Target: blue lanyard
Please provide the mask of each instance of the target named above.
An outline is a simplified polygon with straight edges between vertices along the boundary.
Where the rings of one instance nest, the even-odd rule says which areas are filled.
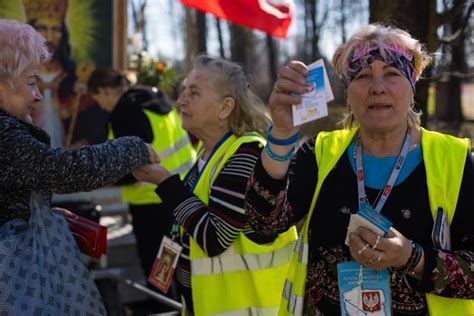
[[[198,175],[194,180],[190,188],[189,188],[191,193],[194,189],[200,178],[207,166],[212,157],[222,144],[231,136],[233,132],[229,131],[218,141],[212,150],[202,169],[200,170]],[[202,156],[204,150],[202,147],[200,151],[196,160],[196,161],[193,166],[188,172],[184,178],[183,181],[186,185],[191,174],[199,160],[200,156]]]
[[[377,212],[380,212],[385,203],[388,198],[395,183],[399,175],[405,161],[411,141],[411,130],[409,126],[407,130],[402,148],[401,149],[399,155],[390,175],[385,185],[380,192],[380,198],[374,208]],[[358,196],[359,208],[361,209],[364,204],[369,204],[366,194],[365,189],[364,176],[362,158],[362,144],[360,135],[359,133],[354,150],[354,156],[356,161],[358,190]]]

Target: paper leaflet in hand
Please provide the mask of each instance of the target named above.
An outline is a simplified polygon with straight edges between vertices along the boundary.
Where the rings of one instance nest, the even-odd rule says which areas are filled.
[[[309,70],[309,73],[305,81],[314,85],[314,89],[311,91],[301,95],[302,103],[297,105],[292,105],[293,121],[293,125],[296,126],[328,115],[327,101],[328,102],[334,99],[325,67],[322,59],[320,59],[308,66]]]
[[[345,242],[346,245],[349,246],[349,234],[355,231],[360,226],[367,228],[378,235],[382,236],[386,236],[389,232],[392,225],[392,222],[369,206],[368,204],[364,204],[364,206],[355,214],[351,215],[347,231]]]

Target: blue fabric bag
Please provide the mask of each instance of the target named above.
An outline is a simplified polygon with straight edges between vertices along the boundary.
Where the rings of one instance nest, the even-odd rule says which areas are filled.
[[[0,315],[94,315],[106,315],[102,300],[88,269],[82,258],[75,241],[63,217],[51,210],[48,196],[33,192],[30,201],[30,218],[28,223],[21,219],[15,219],[6,223],[0,227]]]

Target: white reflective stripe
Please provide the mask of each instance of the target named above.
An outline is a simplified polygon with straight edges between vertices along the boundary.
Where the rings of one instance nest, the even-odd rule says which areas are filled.
[[[163,160],[174,154],[182,148],[191,143],[187,135],[184,135],[181,139],[167,148],[159,151],[157,151],[157,153],[160,159]]]
[[[192,166],[192,160],[191,162],[190,160],[185,162],[176,168],[168,171],[172,174],[181,174],[187,172]]]
[[[138,182],[131,184],[126,185],[126,186],[133,187],[142,187],[151,186],[155,186],[157,185],[153,184],[147,182],[141,181],[142,182]]]
[[[303,246],[302,253],[300,253],[299,258],[300,263],[305,264],[309,263],[308,262],[308,258],[309,246],[307,243],[303,243]]]
[[[269,316],[273,316],[278,314],[278,307],[273,307],[263,308],[251,307],[253,308],[248,308],[230,311],[222,313],[217,313],[211,315],[218,316]]]
[[[290,280],[285,280],[285,282],[283,292],[283,297],[288,301],[287,310],[290,313],[294,315],[302,315],[303,309],[303,296],[295,295],[297,294],[292,293],[292,288],[293,284]]]
[[[222,255],[210,258],[191,259],[191,267],[192,275],[201,275],[220,274],[229,272],[244,271],[252,271],[276,267],[289,262],[292,253],[293,245],[293,241],[286,246],[271,252],[256,254],[234,254],[228,255],[227,251],[233,252],[232,247],[231,247]]]
[[[288,312],[294,315],[302,315],[303,313],[303,298],[304,297],[293,294],[291,294],[291,296],[289,300],[288,301]]]
[[[285,282],[283,292],[283,297],[287,300],[289,301],[290,295],[291,297],[292,282],[286,279]]]
[[[301,235],[298,239],[297,243],[294,250],[298,255],[298,260],[300,263],[307,264],[308,260],[308,256],[309,246],[308,244],[302,241],[302,237]]]

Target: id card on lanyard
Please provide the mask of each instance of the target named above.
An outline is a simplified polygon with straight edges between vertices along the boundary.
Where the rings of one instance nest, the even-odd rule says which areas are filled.
[[[338,273],[338,283],[340,294],[340,307],[342,315],[391,315],[390,290],[390,286],[388,269],[377,271],[367,268],[356,262],[344,262],[337,265]],[[380,191],[376,201],[374,201],[375,207],[371,206],[367,198],[365,187],[362,157],[362,145],[360,135],[357,140],[354,152],[357,170],[358,198],[359,211],[351,216],[345,242],[348,246],[348,241],[349,233],[355,231],[360,225],[368,228],[379,235],[386,236],[392,226],[392,222],[382,215],[380,212],[388,198],[404,164],[407,155],[411,140],[411,135],[410,128],[408,128],[400,153],[389,177],[385,185]]]

